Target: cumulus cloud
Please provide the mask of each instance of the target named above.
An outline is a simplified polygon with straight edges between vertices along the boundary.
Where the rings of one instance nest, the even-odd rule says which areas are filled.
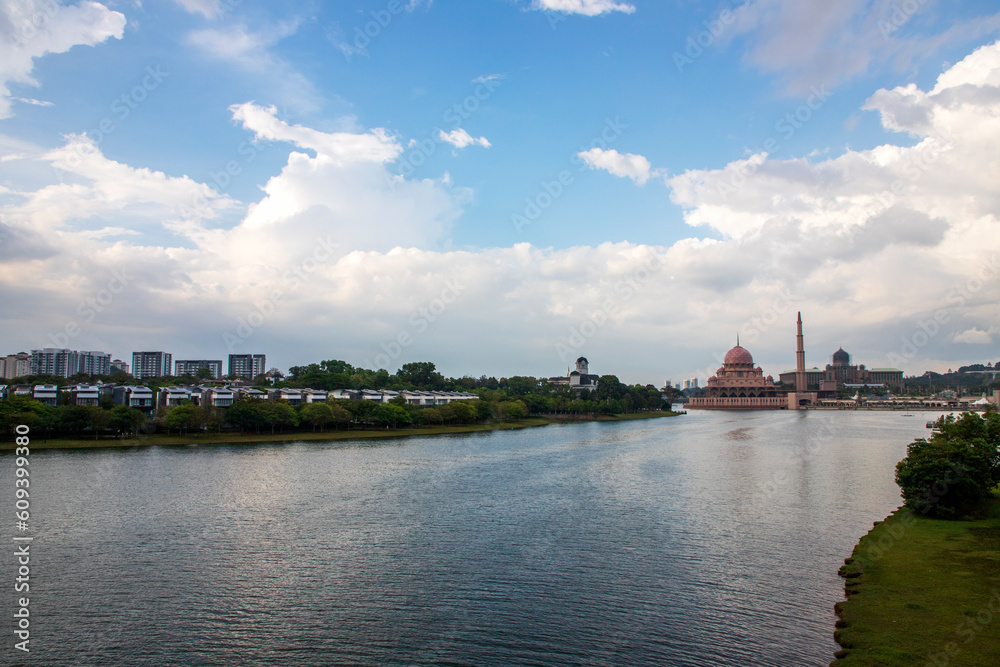
[[[96,2],[85,1],[75,5],[62,5],[53,1],[39,0],[18,0],[0,4],[0,118],[11,117],[11,83],[34,86],[41,85],[32,75],[34,60],[50,53],[64,53],[77,45],[94,46],[112,37],[121,39],[126,21],[124,15]],[[23,102],[34,103],[34,100],[17,98]]]
[[[794,311],[804,311],[809,365],[823,365],[825,356],[842,345],[870,367],[900,364],[909,374],[967,358],[1000,327],[995,304],[1000,300],[999,119],[994,98],[1000,64],[992,44],[948,69],[929,92],[910,87],[876,92],[867,103],[889,129],[916,137],[814,161],[751,155],[715,169],[692,170],[664,179],[695,234],[666,247],[627,243],[557,249],[517,246],[458,250],[449,244],[449,226],[462,215],[470,196],[444,178],[412,180],[388,172],[402,146],[382,130],[330,133],[281,121],[273,108],[247,103],[232,107],[233,118],[258,140],[290,145],[287,163],[233,227],[211,225],[212,218],[241,207],[202,183],[108,160],[97,148],[78,136],[49,152],[10,142],[8,152],[28,157],[0,165],[0,171],[38,163],[66,170],[64,182],[19,192],[0,192],[1,240],[24,251],[0,255],[1,326],[10,331],[61,330],[79,302],[105,286],[113,269],[133,275],[128,288],[72,345],[85,349],[129,350],[136,345],[163,347],[177,354],[226,354],[224,336],[253,319],[235,351],[263,351],[280,367],[332,358],[393,369],[408,361],[433,360],[448,374],[477,373],[556,375],[579,353],[589,357],[596,372],[614,372],[627,381],[663,381],[667,373],[688,377],[715,370],[736,332],[769,374],[794,363]],[[594,153],[592,165],[638,181],[657,172],[625,154]],[[201,196],[210,206],[190,220],[179,209],[187,196]],[[938,312],[944,315],[938,335],[915,337]],[[166,220],[175,234],[154,239],[148,231]],[[39,344],[28,338],[10,341],[15,347]]]
[[[535,0],[533,5],[535,9],[590,16],[595,16],[612,12],[621,12],[629,14],[633,13],[636,9],[634,5],[624,2],[616,2],[612,0]]]
[[[990,34],[1000,28],[1000,13],[961,23],[947,22],[948,28],[934,34],[934,25],[921,15],[932,13],[931,3],[899,3],[894,0],[844,0],[834,3],[805,3],[794,0],[758,0],[740,5],[723,26],[718,38],[725,43],[739,36],[746,37],[744,60],[750,66],[780,75],[791,94],[806,93],[812,86],[837,84],[865,73],[875,64],[891,64],[898,70],[908,70],[913,63],[946,46],[964,43]],[[922,32],[916,33],[906,26],[912,22],[921,24]]]
[[[440,140],[450,144],[456,148],[461,149],[471,145],[478,145],[487,148],[491,148],[491,143],[484,137],[474,138],[465,130],[460,128],[449,132],[439,131],[438,137]]]
[[[953,341],[957,343],[972,344],[980,345],[987,344],[992,344],[993,340],[991,334],[987,331],[983,331],[975,327],[959,333],[953,336]]]
[[[615,150],[606,150],[598,148],[594,148],[577,154],[591,169],[602,169],[616,176],[630,178],[639,185],[644,185],[652,174],[650,162],[644,156],[633,154],[622,154]]]

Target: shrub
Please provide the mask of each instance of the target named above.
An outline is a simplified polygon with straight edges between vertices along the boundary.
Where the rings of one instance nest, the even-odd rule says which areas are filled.
[[[957,419],[950,416],[939,421],[938,430],[929,440],[920,439],[908,445],[907,456],[896,466],[896,482],[900,487],[906,505],[919,513],[941,518],[955,518],[975,513],[1000,481],[1000,416],[990,413],[985,419],[974,413],[966,413]]]

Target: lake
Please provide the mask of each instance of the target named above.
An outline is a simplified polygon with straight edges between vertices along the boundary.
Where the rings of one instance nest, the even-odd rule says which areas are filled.
[[[516,431],[384,441],[34,452],[31,457],[31,663],[49,665],[783,665],[827,665],[833,658],[834,603],[844,598],[837,570],[861,536],[902,502],[892,475],[910,440],[928,435],[924,418],[888,412],[693,412],[678,418],[550,426]],[[5,642],[0,663],[13,657],[13,591],[4,596]],[[0,478],[13,489],[13,456],[0,458]],[[16,568],[11,555],[4,559],[12,581]]]

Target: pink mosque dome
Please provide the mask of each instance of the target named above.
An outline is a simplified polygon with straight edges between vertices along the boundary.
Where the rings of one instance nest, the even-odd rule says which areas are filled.
[[[724,361],[725,365],[735,364],[742,365],[753,365],[753,359],[749,351],[737,344],[737,346],[731,349],[726,355]]]

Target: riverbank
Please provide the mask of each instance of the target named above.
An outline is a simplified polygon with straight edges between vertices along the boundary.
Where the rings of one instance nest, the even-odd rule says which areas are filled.
[[[846,600],[835,605],[839,618],[835,638],[843,648],[831,666],[843,666],[994,667],[1000,664],[1000,495],[995,495],[981,521],[946,521],[919,516],[904,506],[878,524],[860,541],[840,572],[845,579]]]
[[[31,434],[31,450],[56,449],[124,448],[150,446],[228,445],[306,441],[313,442],[397,438],[474,433],[528,428],[558,424],[593,421],[606,422],[615,422],[678,416],[677,412],[659,411],[617,415],[586,416],[572,415],[558,415],[528,418],[510,422],[466,425],[444,425],[387,429],[356,429],[319,432],[304,432],[265,434],[247,434],[241,435],[237,433],[172,435],[160,434],[144,435],[134,438],[74,439],[52,438],[47,440],[37,433]],[[0,451],[14,450],[15,442],[0,442]]]

